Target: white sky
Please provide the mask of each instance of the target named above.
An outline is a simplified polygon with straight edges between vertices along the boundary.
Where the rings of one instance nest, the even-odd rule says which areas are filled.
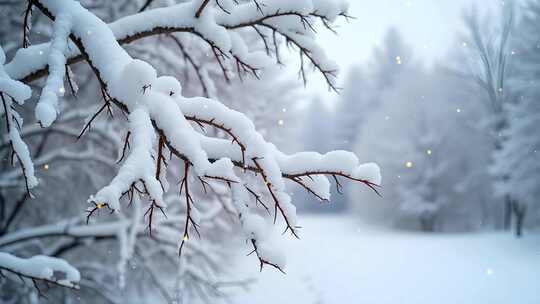
[[[344,79],[348,68],[352,65],[365,62],[369,57],[374,47],[381,42],[387,29],[392,26],[397,27],[403,36],[406,43],[413,47],[415,58],[431,62],[444,56],[446,51],[454,44],[459,45],[456,35],[462,28],[461,16],[464,8],[469,8],[475,5],[481,12],[492,11],[498,5],[504,5],[504,0],[349,0],[350,6],[349,14],[357,18],[348,23],[344,21],[338,21],[338,36],[321,28],[319,32],[318,41],[324,47],[329,57],[338,62],[341,68],[340,81]],[[315,92],[327,92],[327,87],[320,76],[312,75],[307,90]],[[332,94],[324,94],[331,98]]]

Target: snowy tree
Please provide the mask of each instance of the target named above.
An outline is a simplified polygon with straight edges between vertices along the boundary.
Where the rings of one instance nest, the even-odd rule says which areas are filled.
[[[540,27],[540,1],[529,1],[524,9],[525,13],[519,24],[520,31],[515,33],[513,41],[514,66],[516,73],[511,82],[516,91],[516,101],[505,105],[507,116],[507,126],[502,132],[502,148],[496,152],[495,163],[492,170],[497,173],[503,172],[507,177],[497,183],[498,193],[507,197],[513,198],[511,204],[515,217],[515,235],[521,237],[526,214],[538,206],[538,186],[540,179],[539,155],[537,152],[540,146],[540,138],[537,133],[540,125],[540,105],[538,101],[540,94],[538,83],[540,75],[537,63],[540,58],[539,50],[538,31]]]
[[[410,46],[406,44],[401,34],[397,28],[390,28],[385,35],[382,44],[375,48],[372,59],[368,64],[369,78],[373,83],[372,92],[380,92],[395,85],[400,76],[401,75],[407,72],[407,68],[414,64],[413,52]],[[383,98],[374,93],[374,98],[379,97],[379,100]]]
[[[35,117],[41,129],[49,130],[60,124],[71,105],[61,100],[65,93],[64,78],[73,87],[69,65],[85,61],[97,79],[101,99],[96,111],[86,122],[86,126],[96,125],[95,117],[107,110],[116,117],[127,118],[127,129],[122,140],[121,163],[110,183],[90,196],[87,219],[66,219],[65,223],[18,230],[3,236],[1,242],[4,252],[0,259],[0,268],[10,281],[13,276],[32,282],[44,281],[71,288],[92,287],[78,271],[85,267],[95,274],[94,281],[105,281],[96,265],[81,265],[79,270],[65,260],[42,255],[24,259],[16,256],[10,246],[20,241],[59,236],[65,236],[48,255],[88,240],[118,239],[120,247],[117,263],[121,281],[129,260],[136,256],[145,261],[160,253],[159,246],[154,252],[139,254],[148,245],[137,236],[147,235],[150,242],[161,243],[178,250],[181,255],[180,262],[199,257],[211,264],[213,255],[209,246],[199,246],[191,238],[199,233],[208,219],[225,209],[236,213],[244,237],[262,267],[268,265],[283,271],[284,261],[276,245],[267,240],[268,228],[263,205],[275,222],[279,217],[287,231],[298,237],[298,227],[295,209],[287,192],[286,181],[298,184],[317,197],[328,199],[330,184],[327,177],[351,179],[374,189],[380,182],[378,167],[373,164],[361,164],[353,153],[340,151],[321,154],[308,152],[286,155],[264,139],[245,115],[218,102],[205,73],[200,71],[194,55],[181,47],[190,44],[178,36],[190,35],[205,47],[192,50],[211,56],[226,80],[234,73],[239,76],[256,75],[270,63],[269,57],[282,63],[279,46],[282,39],[299,51],[302,72],[309,61],[323,75],[331,88],[335,88],[336,67],[314,41],[313,26],[317,19],[328,25],[340,16],[346,16],[346,3],[323,1],[283,1],[247,2],[197,0],[146,10],[119,18],[108,24],[77,2],[69,0],[31,0],[23,17],[23,45],[7,63],[4,51],[0,52],[0,92],[6,124],[5,133],[19,167],[12,170],[23,180],[27,194],[39,184],[35,170],[38,160],[30,154],[31,145],[23,136],[25,126],[17,107],[31,98],[32,90],[27,83],[44,78],[35,107]],[[155,35],[169,35],[198,74],[205,95],[214,98],[184,97],[180,82],[172,76],[158,76],[155,68],[147,61],[133,58],[122,46]],[[31,12],[44,15],[53,22],[50,42],[28,46]],[[213,189],[222,197],[224,187],[231,193],[219,208],[194,199],[197,192]],[[201,265],[198,269],[181,267],[182,279],[176,281],[177,288],[194,282],[210,270]],[[252,30],[266,47],[264,53],[248,48],[248,39],[238,33]],[[118,220],[90,225],[84,225],[102,210],[109,210]],[[199,132],[198,127],[217,129],[230,137],[226,140]],[[160,290],[164,287],[155,267],[146,270]],[[8,183],[13,178],[2,175],[2,181]],[[169,187],[170,180],[178,182],[178,187]],[[91,134],[94,129],[86,128],[82,130]],[[153,7],[151,0],[144,7]],[[170,251],[165,256],[172,258]]]
[[[347,150],[352,148],[362,126],[362,122],[367,118],[362,113],[366,111],[371,111],[381,104],[385,98],[385,92],[390,91],[394,86],[399,85],[398,81],[402,75],[412,72],[413,62],[412,50],[403,40],[399,31],[395,28],[391,28],[385,33],[383,44],[378,46],[374,49],[372,57],[364,70],[358,66],[352,68],[346,78],[343,92],[340,96],[336,111],[335,123],[337,146]]]
[[[337,144],[340,148],[347,149],[351,149],[358,135],[359,130],[361,126],[362,111],[366,111],[367,107],[369,95],[367,93],[369,90],[368,83],[359,67],[352,67],[346,78],[343,92],[340,97],[335,114],[335,136],[337,140]]]
[[[408,67],[394,79],[395,84],[378,93],[384,97],[371,108],[371,115],[363,119],[355,149],[359,155],[376,161],[385,167],[383,202],[369,203],[372,198],[351,188],[351,196],[364,203],[351,205],[374,222],[427,231],[470,230],[483,228],[491,219],[491,211],[488,204],[492,199],[489,179],[488,164],[485,154],[491,152],[482,129],[477,126],[478,104],[473,102],[478,95],[472,85],[463,79],[452,76],[443,66],[437,64],[427,69],[418,63],[409,63]],[[369,151],[362,148],[369,146]]]
[[[394,87],[399,86],[399,78],[410,73],[414,73],[412,50],[404,41],[397,28],[389,28],[385,34],[383,42],[374,49],[372,57],[366,67],[357,66],[350,69],[345,82],[343,92],[338,100],[334,114],[334,136],[336,141],[335,146],[345,150],[352,150],[363,135],[362,131],[368,117],[363,113],[375,111],[388,97],[387,95]],[[352,195],[348,185],[343,185],[342,196],[338,196],[339,203],[345,205],[355,205],[358,201],[356,195]]]
[[[528,95],[521,100],[515,105],[507,105],[509,124],[508,128],[502,132],[505,139],[503,142],[503,148],[496,153],[496,161],[492,170],[509,172],[506,179],[496,184],[498,193],[515,198],[511,201],[511,205],[515,218],[515,236],[521,237],[525,218],[527,211],[538,209],[538,184],[540,180],[539,169],[539,160],[538,147],[540,144],[537,133],[540,122],[540,109],[537,100],[538,97]],[[534,210],[531,214],[535,214]]]
[[[324,104],[324,100],[319,96],[314,96],[307,107],[305,116],[303,117],[304,125],[302,137],[303,137],[304,149],[316,151],[320,153],[325,153],[331,150],[331,143],[325,140],[321,140],[321,138],[327,138],[332,136],[332,114],[328,106]]]
[[[416,217],[419,221],[421,229],[428,232],[434,232],[437,217],[444,206],[449,203],[448,197],[444,195],[444,187],[442,177],[447,165],[439,155],[441,145],[440,141],[443,137],[433,131],[433,125],[425,123],[426,117],[418,117],[420,121],[419,129],[416,131],[418,135],[411,139],[413,146],[408,157],[400,176],[399,189],[401,197],[401,209],[405,215]],[[437,154],[432,153],[437,150]]]
[[[395,28],[390,28],[385,34],[383,43],[374,49],[372,57],[365,68],[358,66],[352,68],[346,78],[343,92],[340,96],[335,113],[335,136],[337,141],[336,145],[341,148],[348,150],[352,148],[355,142],[361,134],[359,134],[363,123],[367,118],[363,113],[367,111],[372,111],[382,104],[386,98],[385,94],[392,91],[395,86],[399,86],[399,81],[403,75],[410,73],[414,73],[415,66],[411,49],[403,40],[399,31]]]
[[[425,155],[416,155],[420,148],[416,146],[424,130],[419,127],[417,123],[419,117],[425,118],[424,107],[428,106],[429,96],[428,92],[429,86],[417,79],[428,79],[425,72],[421,67],[410,65],[407,69],[407,73],[399,73],[387,77],[393,77],[394,84],[379,92],[384,97],[377,101],[370,116],[364,119],[363,123],[359,125],[359,135],[355,142],[355,150],[364,157],[373,159],[385,166],[385,189],[383,199],[385,203],[369,204],[370,203],[356,204],[352,202],[351,206],[369,215],[372,220],[394,221],[404,215],[404,211],[412,208],[404,208],[405,204],[412,205],[416,200],[406,200],[403,190],[411,185],[415,186],[418,181],[414,180],[411,175],[417,171],[404,166],[410,160],[413,154],[420,157]],[[362,196],[352,188],[350,197],[367,203],[374,197],[367,198]],[[365,72],[369,75],[384,68],[371,64],[371,69]],[[417,214],[405,213],[405,215],[416,219]],[[401,179],[403,174],[410,174],[410,179]],[[418,174],[422,174],[424,169],[419,165]],[[368,151],[363,150],[365,146],[371,147]],[[394,60],[393,65],[401,65]],[[385,66],[388,61],[380,63]],[[422,83],[422,88],[417,87]]]
[[[493,143],[493,154],[502,148],[502,131],[509,123],[505,116],[504,105],[512,99],[513,90],[509,85],[509,62],[511,54],[510,43],[511,35],[514,22],[514,9],[511,2],[502,9],[499,27],[495,25],[488,19],[492,16],[482,16],[475,7],[464,15],[464,21],[467,28],[467,32],[462,43],[470,51],[468,57],[466,57],[464,70],[457,73],[469,80],[473,80],[484,93],[485,97],[479,100],[484,100],[489,111],[489,115],[485,122],[488,127],[488,131]],[[503,228],[509,229],[511,221],[513,199],[507,195],[504,199],[504,207]],[[494,181],[508,179],[507,172],[494,172]]]

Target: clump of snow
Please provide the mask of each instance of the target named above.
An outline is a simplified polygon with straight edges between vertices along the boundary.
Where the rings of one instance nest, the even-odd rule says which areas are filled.
[[[267,226],[268,225],[264,219],[264,218],[259,215],[255,214],[250,214],[252,215],[247,216],[242,219],[242,222],[244,233],[247,239],[254,239],[260,242],[262,242],[266,240],[268,236],[269,230]]]
[[[267,243],[257,244],[259,256],[265,261],[269,262],[275,265],[280,269],[283,271],[285,269],[286,265],[286,257],[281,251],[277,250],[275,246],[271,246],[271,244]]]
[[[78,288],[77,284],[80,280],[81,277],[79,271],[64,260],[56,258],[40,255],[29,258],[28,259],[20,258],[8,253],[0,252],[0,268],[21,276],[35,279],[39,279],[54,282],[60,285],[72,288]],[[61,273],[65,276],[61,278],[55,277],[56,271]]]
[[[13,148],[20,161],[23,168],[24,173],[26,180],[27,188],[31,189],[38,185],[38,181],[35,175],[34,167],[28,147],[21,137],[19,132],[16,127],[12,124],[8,134]],[[18,117],[18,119],[22,124],[22,118]],[[15,121],[10,119],[12,123]]]
[[[26,182],[27,189],[30,189],[34,187],[39,183],[35,176],[34,167],[28,147],[20,135],[18,127],[23,125],[23,119],[14,109],[12,106],[12,100],[22,105],[25,101],[31,97],[31,91],[30,87],[18,81],[11,79],[4,70],[5,54],[2,47],[0,47],[0,87],[1,101],[3,104],[2,110],[8,111],[5,114],[8,129],[7,132],[11,145],[21,164]]]
[[[234,173],[234,166],[230,159],[226,158],[221,158],[212,164],[206,171],[206,175],[212,177],[221,177],[234,182],[241,182],[238,178]]]
[[[179,82],[176,78],[169,76],[162,76],[157,78],[157,80],[155,84],[155,88],[157,91],[170,96],[180,96],[182,92],[182,88],[180,83]]]
[[[321,199],[330,201],[331,195],[330,191],[331,185],[329,180],[326,176],[322,175],[309,175],[311,176],[299,178],[301,183],[312,191]]]
[[[58,97],[63,95],[65,92],[63,85],[63,80],[65,73],[66,58],[64,54],[67,44],[68,37],[71,30],[71,15],[67,13],[61,13],[56,18],[53,29],[54,33],[52,42],[50,48],[48,59],[48,67],[49,74],[45,86],[42,91],[37,105],[35,110],[37,119],[43,127],[49,127],[56,118],[58,111],[59,113]]]
[[[129,114],[129,124],[132,135],[132,148],[130,154],[120,168],[118,172],[109,185],[103,188],[94,196],[90,198],[90,202],[106,203],[112,210],[120,210],[119,200],[123,192],[130,188],[132,184],[142,180],[151,197],[159,206],[166,206],[163,197],[163,191],[160,184],[156,179],[154,174],[156,170],[153,155],[153,148],[155,141],[155,136],[151,122],[147,112],[140,107]]]
[[[5,60],[6,60],[5,54],[2,47],[0,45],[0,92],[3,92],[7,94],[17,101],[18,103],[22,104],[23,102],[31,97],[31,91],[30,87],[26,85],[21,82],[14,80],[8,75],[4,69]]]
[[[333,21],[340,15],[347,14],[349,7],[349,2],[344,0],[311,0],[316,8],[317,6],[317,14],[321,16],[325,16],[328,20]]]
[[[279,161],[280,166],[284,173],[293,175],[305,172],[338,172],[350,177],[367,181],[375,184],[380,185],[381,181],[381,177],[380,170],[377,164],[373,163],[359,164],[359,161],[355,154],[347,151],[332,151],[325,154],[321,154],[314,152],[302,152],[290,155],[280,154]]]
[[[381,175],[380,168],[376,163],[366,163],[360,165],[355,169],[353,170],[352,175],[355,178],[368,181],[372,183],[377,185],[381,185],[382,179]]]
[[[128,103],[128,107],[133,107],[133,108],[145,100],[145,95],[148,95],[157,79],[157,74],[155,69],[151,65],[144,61],[135,59],[126,64],[116,80],[112,83],[110,91],[112,95]]]

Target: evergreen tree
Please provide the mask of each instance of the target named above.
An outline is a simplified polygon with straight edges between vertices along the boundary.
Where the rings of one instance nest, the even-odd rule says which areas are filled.
[[[540,190],[538,186],[540,182],[540,136],[538,132],[540,128],[540,65],[540,42],[538,35],[540,28],[540,1],[535,0],[527,3],[523,17],[518,25],[519,31],[514,36],[514,59],[515,77],[511,81],[517,92],[517,97],[514,102],[506,105],[505,110],[508,120],[507,128],[501,134],[504,139],[501,150],[497,151],[493,171],[506,173],[507,178],[496,184],[500,194],[513,198],[511,205],[515,219],[515,236],[521,236],[526,214],[535,214],[539,204]]]

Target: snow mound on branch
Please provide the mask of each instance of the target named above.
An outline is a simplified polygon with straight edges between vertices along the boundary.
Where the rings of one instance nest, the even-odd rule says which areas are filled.
[[[30,87],[23,83],[10,78],[4,69],[5,58],[5,54],[2,47],[0,45],[0,91],[2,99],[0,100],[3,104],[2,110],[6,111],[5,116],[7,124],[7,133],[14,152],[17,156],[21,164],[25,178],[27,190],[37,186],[38,182],[37,178],[35,176],[34,167],[28,147],[22,139],[17,126],[23,126],[23,119],[15,110],[12,106],[12,101],[14,101],[21,105],[29,98],[31,97],[31,91]]]
[[[260,242],[264,242],[268,237],[269,233],[268,225],[264,218],[259,215],[255,214],[251,214],[242,220],[243,225],[243,229],[246,239],[254,239]]]
[[[173,77],[169,76],[161,76],[157,78],[155,85],[155,90],[161,93],[171,96],[180,96],[182,92],[182,88],[181,85],[177,79]]]
[[[30,87],[18,81],[11,79],[8,75],[4,70],[4,66],[6,58],[3,50],[0,46],[0,92],[4,92],[15,99],[18,103],[22,104],[23,102],[31,97],[31,91]]]
[[[81,277],[79,271],[64,260],[56,258],[40,255],[26,259],[17,257],[7,253],[0,252],[0,269],[5,269],[16,274],[26,277],[51,281],[55,282],[63,286],[74,288],[78,288],[77,284],[80,280]],[[55,277],[58,272],[63,274],[62,278]]]
[[[321,199],[329,201],[331,199],[331,195],[330,190],[331,186],[330,182],[326,176],[322,175],[312,175],[314,176],[305,177],[301,179],[301,183],[314,192],[314,194],[321,198]]]
[[[339,15],[347,13],[349,8],[349,2],[344,0],[311,0],[316,8],[317,6],[317,14],[326,17],[330,21],[334,21]]]
[[[231,181],[238,182],[240,181],[236,175],[234,173],[233,167],[234,168],[233,164],[230,159],[226,158],[221,158],[212,164],[206,171],[206,175],[208,176],[215,177],[219,177],[227,179]]]
[[[136,105],[140,103],[143,96],[149,92],[154,84],[157,80],[157,72],[151,65],[144,61],[135,59],[124,66],[124,67],[118,78],[111,86],[110,90],[112,95],[124,101],[129,101],[131,104]]]
[[[125,190],[130,188],[132,184],[142,181],[145,188],[156,203],[161,206],[166,206],[163,197],[163,191],[159,183],[154,176],[156,169],[152,154],[155,141],[155,136],[151,122],[147,112],[141,108],[138,108],[129,115],[129,124],[133,139],[132,141],[133,147],[129,155],[110,184],[101,189],[95,196],[89,198],[89,202],[94,203],[106,203],[112,210],[120,210],[120,205],[119,200]]]
[[[20,104],[31,97],[31,89],[26,85],[22,83],[8,78],[4,78],[2,74],[3,70],[0,70],[0,91],[5,93],[12,97]]]
[[[376,163],[367,163],[359,165],[355,170],[354,168],[352,176],[358,179],[366,180],[377,185],[381,185],[382,179],[380,168]]]
[[[380,186],[381,180],[380,167],[374,163],[370,163],[360,164],[357,156],[353,153],[346,151],[332,151],[325,154],[321,154],[316,152],[302,152],[289,155],[281,154],[279,161],[281,169],[285,172],[292,175],[299,174],[306,172],[306,168],[313,168],[313,175],[318,172],[340,172],[345,175],[357,179],[364,180]]]
[[[53,40],[50,46],[50,50],[48,60],[48,65],[49,77],[47,78],[45,86],[42,91],[37,105],[35,109],[36,117],[43,127],[49,127],[56,118],[59,111],[58,97],[63,96],[65,89],[63,86],[63,79],[65,75],[66,58],[64,54],[67,47],[67,43],[71,28],[71,14],[62,13],[56,17],[53,29],[54,33]]]
[[[283,271],[285,269],[286,265],[286,257],[282,252],[282,251],[275,249],[278,247],[272,246],[268,243],[263,243],[258,245],[258,251],[261,258],[266,261],[270,262],[275,265],[280,269]]]

